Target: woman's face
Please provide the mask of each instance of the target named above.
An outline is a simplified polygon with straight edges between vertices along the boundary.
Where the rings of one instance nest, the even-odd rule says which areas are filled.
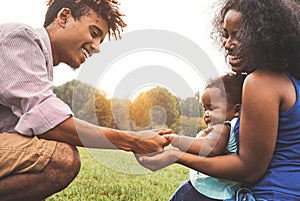
[[[241,18],[242,14],[234,9],[230,9],[226,14],[224,18],[223,33],[223,45],[225,49],[227,54],[226,53],[227,60],[231,67],[233,71],[238,72],[247,72],[245,67],[242,64],[242,58],[238,55],[236,54],[234,50],[235,50],[240,46],[239,35],[238,36],[239,32]]]

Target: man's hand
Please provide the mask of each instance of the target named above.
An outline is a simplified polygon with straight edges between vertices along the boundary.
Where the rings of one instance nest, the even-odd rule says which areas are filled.
[[[153,129],[154,132],[158,132],[159,135],[171,134],[172,133],[172,129],[161,128],[159,129]]]
[[[136,154],[148,154],[152,153],[162,152],[165,146],[169,145],[170,142],[165,138],[161,135],[173,133],[171,129],[156,129],[154,130],[150,130],[137,132],[136,135],[137,137],[134,148],[133,146],[132,148],[132,152]]]

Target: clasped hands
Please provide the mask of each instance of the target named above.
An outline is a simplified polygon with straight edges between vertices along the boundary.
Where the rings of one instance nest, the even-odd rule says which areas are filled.
[[[172,148],[164,148],[170,144],[174,147],[178,147],[179,141],[180,138],[175,134],[172,134],[172,130],[168,129],[159,129],[155,131],[158,135],[155,136],[156,139],[154,139],[160,147],[159,149],[153,152],[141,153],[135,153],[135,156],[139,164],[152,171],[155,171],[163,168],[177,162],[180,158],[185,152]],[[203,130],[198,133],[198,135],[206,136],[210,131],[211,130]]]

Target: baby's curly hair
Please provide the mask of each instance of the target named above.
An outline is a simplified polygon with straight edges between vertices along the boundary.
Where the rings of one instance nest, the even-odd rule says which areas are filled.
[[[213,21],[214,28],[211,35],[214,40],[222,43],[222,35],[225,15],[231,8],[241,13],[242,15],[239,33],[239,41],[242,45],[234,52],[242,58],[242,62],[253,69],[268,68],[278,71],[286,71],[299,79],[300,75],[300,9],[299,0],[225,0]]]
[[[234,104],[241,104],[242,100],[242,93],[243,83],[247,75],[245,74],[226,73],[228,74],[226,74],[216,78],[209,81],[206,86],[205,89],[216,88],[220,89],[221,93],[222,96],[226,97],[226,101],[229,103]]]
[[[108,32],[109,40],[111,36],[117,38],[121,38],[120,34],[123,28],[127,26],[125,22],[122,19],[123,14],[119,12],[118,4],[119,5],[118,0],[48,0],[47,3],[48,8],[45,19],[44,23],[44,27],[46,27],[52,23],[57,16],[58,12],[65,7],[70,9],[73,17],[76,20],[80,19],[83,16],[88,13],[90,9],[93,9],[98,15],[100,17],[107,21],[108,25]]]

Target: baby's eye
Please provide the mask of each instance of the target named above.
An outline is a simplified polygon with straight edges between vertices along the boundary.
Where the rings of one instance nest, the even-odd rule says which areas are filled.
[[[211,111],[213,109],[210,107],[205,107],[204,109],[205,113],[207,111]]]
[[[214,110],[218,108],[216,106],[212,106],[211,105],[210,110]]]

